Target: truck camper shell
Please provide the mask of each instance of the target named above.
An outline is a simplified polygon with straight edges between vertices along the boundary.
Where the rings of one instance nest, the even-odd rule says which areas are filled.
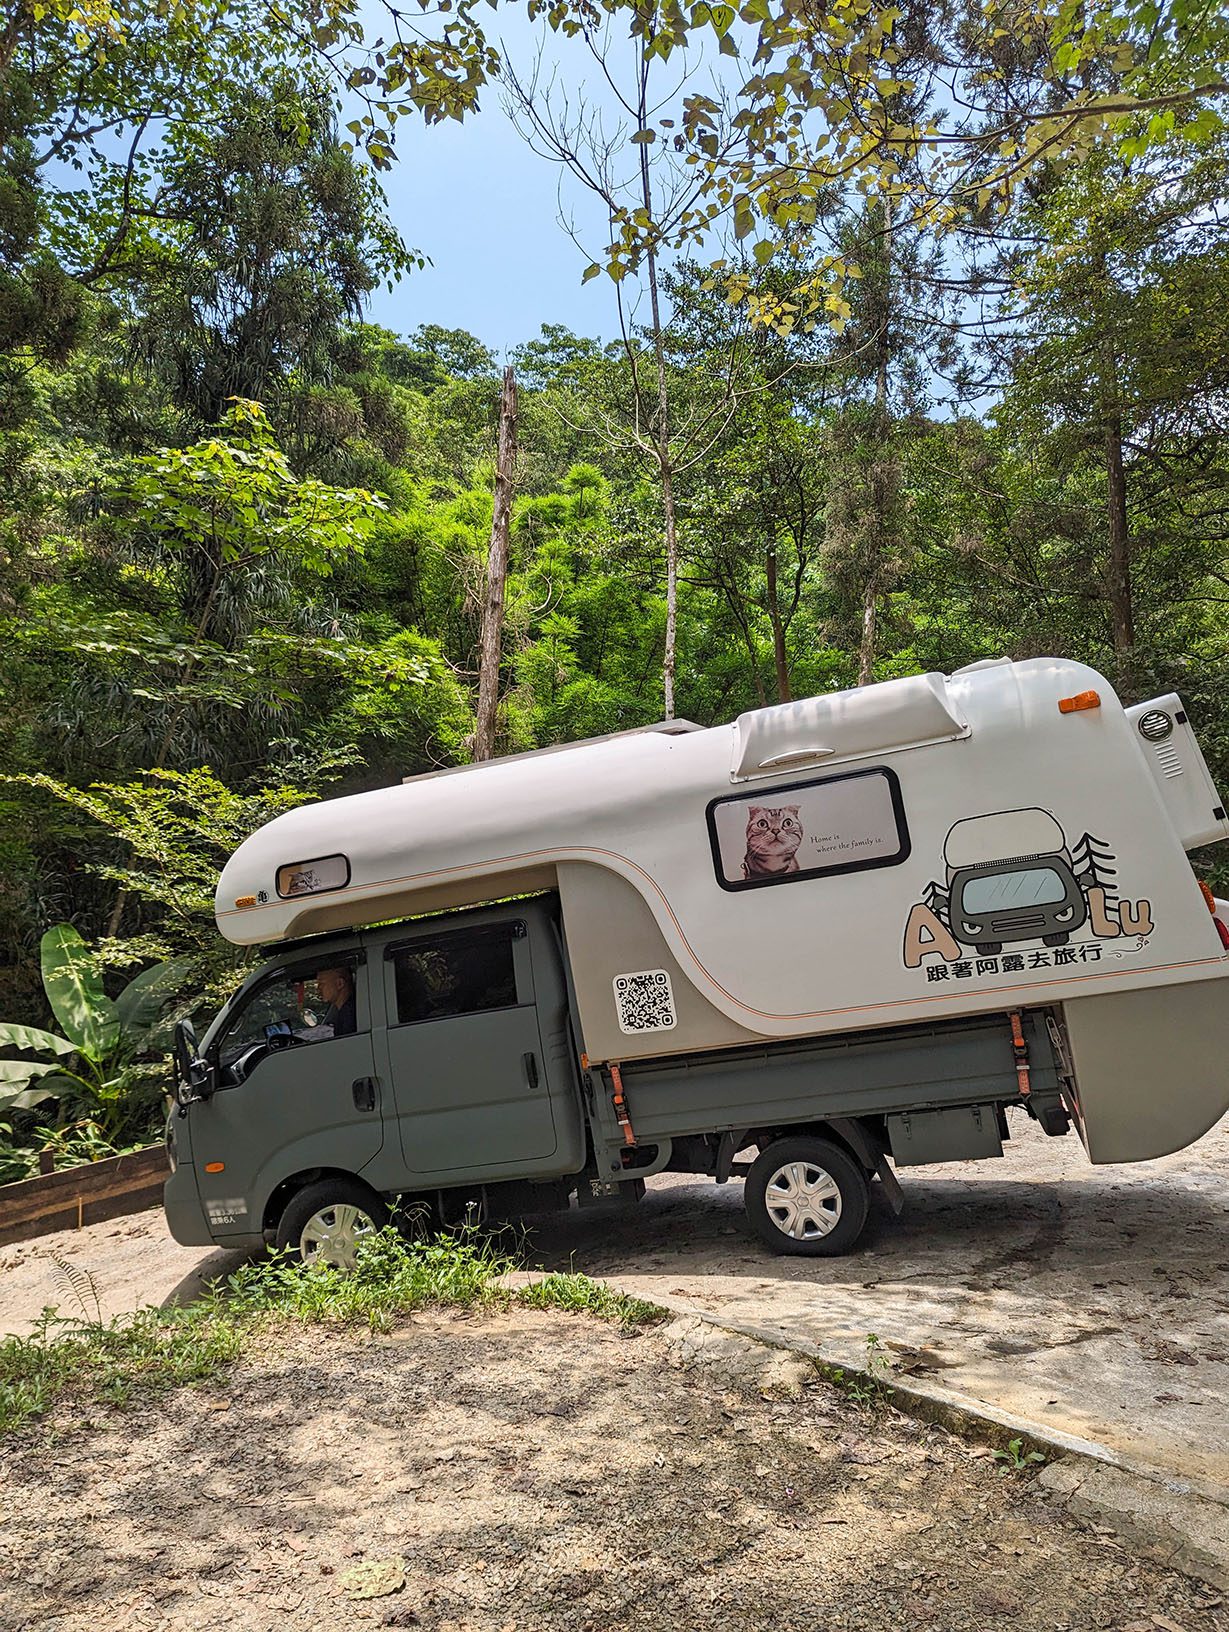
[[[1229,837],[1229,822],[1179,697],[1124,708],[1102,675],[1066,659],[985,662],[753,711],[713,729],[679,721],[412,778],[399,785],[301,807],[276,818],[241,844],[219,878],[218,927],[236,944],[266,946],[273,970],[310,955],[302,938],[335,937],[376,1025],[410,1034],[398,969],[445,967],[475,924],[507,944],[506,1004],[538,1015],[540,1045],[476,1010],[449,1047],[491,1059],[493,1075],[520,1057],[526,1083],[551,1109],[555,1154],[526,1155],[516,1173],[535,1182],[636,1184],[664,1166],[738,1176],[737,1140],[755,1132],[762,1159],[780,1138],[806,1139],[820,1124],[846,1155],[786,1162],[760,1183],[758,1161],[747,1173],[762,1215],[783,1173],[833,1175],[846,1159],[889,1184],[888,1156],[898,1164],[1000,1152],[1008,1108],[1025,1108],[1055,1134],[1073,1120],[1093,1161],[1131,1161],[1166,1154],[1202,1135],[1229,1106],[1229,938],[1192,871],[1186,851]],[[225,1013],[207,1033],[197,1071],[216,1083]],[[513,1130],[524,1109],[510,1089],[486,1115]],[[465,1171],[435,1166],[438,1188],[464,1183]],[[452,1071],[444,1051],[431,1070]]]

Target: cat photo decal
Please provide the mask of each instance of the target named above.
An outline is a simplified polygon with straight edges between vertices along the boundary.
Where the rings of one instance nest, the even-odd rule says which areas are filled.
[[[831,874],[897,864],[909,855],[909,844],[898,780],[889,768],[880,767],[723,797],[709,803],[707,814],[717,880],[725,890],[755,889]]]
[[[1059,821],[1047,810],[1029,807],[961,819],[950,828],[943,846],[943,880],[931,882],[909,912],[904,930],[903,959],[906,969],[925,970],[928,981],[960,979],[1101,961],[1105,943],[1134,937],[1137,948],[1154,929],[1150,901],[1122,899],[1117,891],[1115,857],[1105,842],[1086,832],[1071,846]]]

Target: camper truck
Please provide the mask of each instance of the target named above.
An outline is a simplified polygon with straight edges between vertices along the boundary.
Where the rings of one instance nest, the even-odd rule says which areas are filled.
[[[1000,1155],[1014,1122],[1029,1116],[1050,1136],[1075,1130],[1094,1164],[1161,1157],[1198,1139],[1229,1107],[1229,930],[1186,853],[1229,837],[1229,820],[1177,695],[1124,709],[1105,678],[1075,662],[997,660],[757,710],[710,730],[679,721],[409,779],[397,786],[305,806],[275,818],[241,844],[221,874],[215,908],[222,933],[261,959],[201,1037],[179,1028],[165,1211],[178,1242],[252,1248],[270,1241],[311,1261],[351,1265],[364,1235],[408,1203],[426,1204],[443,1223],[635,1198],[662,1171],[742,1180],[750,1225],[775,1252],[821,1255],[848,1251],[862,1232],[873,1190],[899,1212],[903,1167]]]

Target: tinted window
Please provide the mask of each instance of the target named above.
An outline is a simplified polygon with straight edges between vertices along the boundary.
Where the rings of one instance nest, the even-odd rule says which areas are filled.
[[[729,891],[753,889],[855,871],[899,865],[911,854],[899,780],[889,767],[872,768],[749,790],[711,801],[706,814],[718,885]]]
[[[516,1006],[517,996],[513,957],[514,925],[508,924],[487,929],[450,933],[399,948],[393,953],[398,1021],[408,1023]]]

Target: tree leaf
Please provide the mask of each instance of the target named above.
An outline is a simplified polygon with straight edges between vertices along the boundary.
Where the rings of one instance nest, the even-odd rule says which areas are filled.
[[[78,931],[71,924],[60,924],[48,930],[42,938],[40,947],[43,981],[50,1006],[65,1032],[80,1052],[93,1062],[99,1062],[114,1048],[119,1036],[119,1024],[112,1004],[104,992],[100,978],[89,965],[87,949]]]
[[[55,1062],[37,1062],[0,1060],[0,1083],[24,1085],[34,1079],[57,1069]]]
[[[76,1045],[66,1038],[42,1029],[11,1023],[0,1023],[0,1048],[11,1048],[67,1056],[76,1052]]]
[[[175,958],[158,963],[143,971],[130,981],[116,999],[113,1006],[115,1017],[124,1032],[145,1032],[156,1023],[165,1007],[178,992],[191,968],[191,959]]]

